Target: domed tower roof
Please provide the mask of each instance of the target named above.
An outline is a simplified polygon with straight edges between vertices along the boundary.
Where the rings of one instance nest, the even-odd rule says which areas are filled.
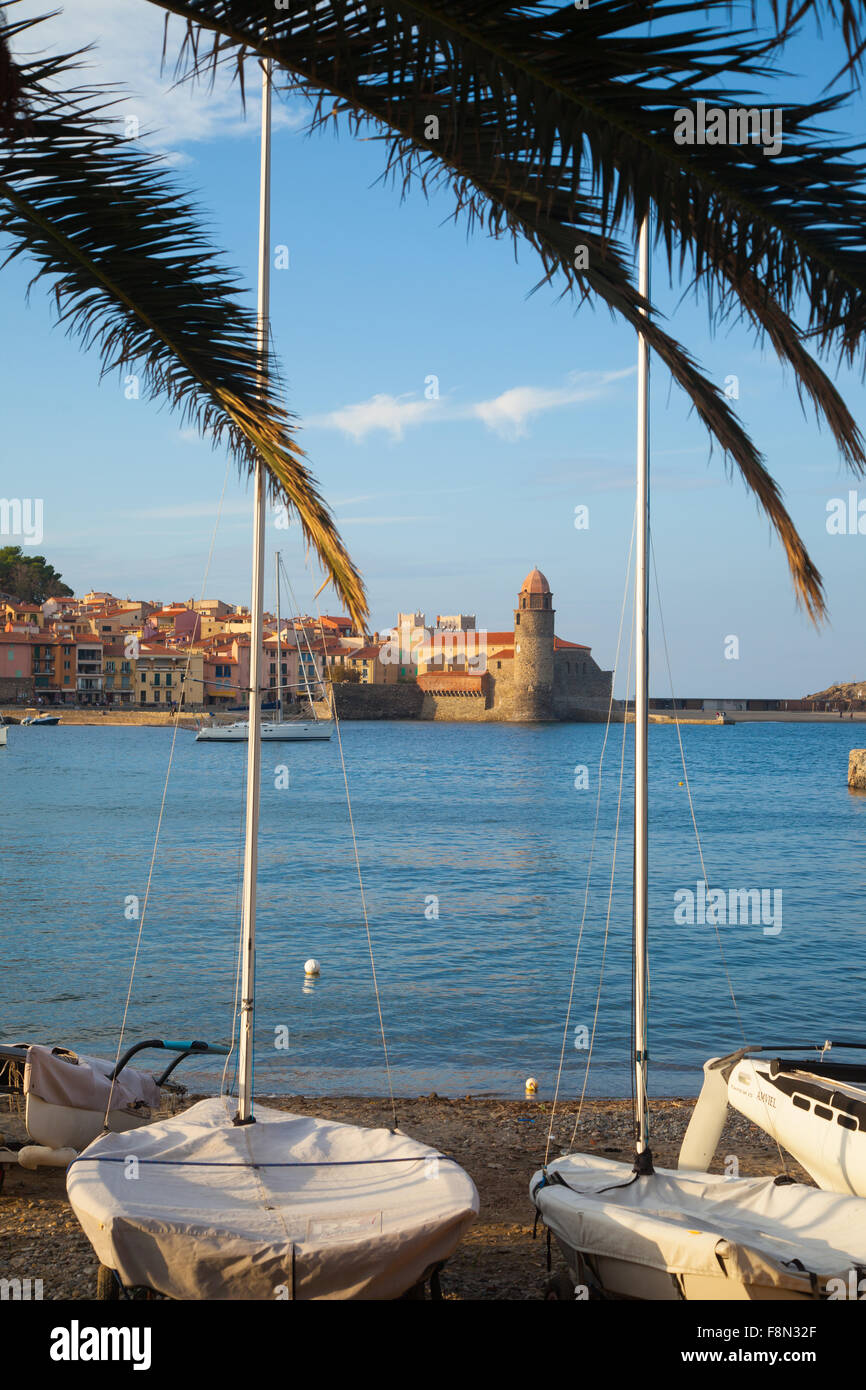
[[[533,568],[527,576],[523,583],[519,592],[522,594],[551,594],[550,586],[544,574],[537,568]]]

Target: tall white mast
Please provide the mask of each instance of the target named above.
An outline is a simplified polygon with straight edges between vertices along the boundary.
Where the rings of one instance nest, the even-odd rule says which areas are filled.
[[[282,687],[281,664],[281,628],[280,605],[280,554],[278,550],[275,554],[276,607],[277,627],[277,714],[278,722],[282,722]]]
[[[638,334],[637,502],[637,542],[635,588],[636,640],[635,735],[634,922],[634,1000],[636,1153],[647,1156],[645,1162],[650,1163],[647,1092],[647,940],[648,864],[648,594],[649,474],[648,392],[649,382],[649,351],[646,336]],[[649,298],[649,216],[641,224],[639,242],[639,291],[644,300]]]
[[[242,962],[238,1108],[235,1123],[253,1123],[253,1066],[256,904],[261,751],[260,740],[260,672],[263,638],[263,589],[265,514],[265,471],[260,458],[256,460],[252,568],[251,633],[246,819],[242,905]],[[271,61],[266,59],[262,66],[262,95],[258,285],[258,346],[260,362],[264,364],[268,347],[270,244],[270,177]]]

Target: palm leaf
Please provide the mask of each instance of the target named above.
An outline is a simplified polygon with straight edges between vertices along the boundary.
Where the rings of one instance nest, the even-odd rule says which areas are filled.
[[[798,595],[814,618],[825,611],[821,582],[759,453],[714,384],[704,377],[690,353],[642,312],[629,261],[617,239],[633,244],[639,222],[651,208],[671,272],[688,270],[689,282],[707,298],[713,323],[740,313],[793,369],[799,389],[828,423],[845,460],[860,472],[866,463],[862,436],[835,387],[804,346],[811,337],[820,352],[858,358],[866,325],[865,201],[860,146],[826,139],[815,124],[839,105],[839,97],[784,109],[785,154],[769,161],[756,145],[680,146],[673,141],[674,112],[702,98],[712,105],[753,104],[750,83],[765,82],[778,37],[761,44],[751,36],[708,28],[705,13],[727,10],[727,1],[656,0],[651,13],[658,30],[646,32],[647,7],[638,0],[594,0],[586,11],[570,5],[498,3],[494,0],[314,0],[266,13],[252,0],[151,0],[187,22],[178,62],[180,70],[199,71],[253,54],[271,56],[293,85],[317,100],[316,125],[343,111],[359,126],[369,123],[389,142],[388,170],[406,185],[446,180],[455,188],[458,214],[536,246],[547,281],[556,277],[579,298],[599,299],[646,335],[764,508],[784,545]],[[575,244],[589,248],[589,267],[574,266]],[[439,119],[438,139],[427,136],[430,115]],[[793,317],[801,303],[807,311],[802,328]]]
[[[250,474],[258,457],[266,466],[271,496],[295,510],[307,544],[314,549],[354,621],[363,628],[367,607],[363,584],[291,432],[292,419],[276,398],[276,364],[261,361],[256,348],[256,318],[237,303],[243,286],[212,250],[193,209],[157,159],[121,136],[107,114],[105,90],[81,87],[67,93],[59,87],[80,55],[16,62],[9,44],[30,25],[8,22],[0,11],[0,89],[6,138],[0,148],[0,229],[12,242],[8,259],[25,255],[37,262],[35,280],[51,279],[60,321],[101,356],[103,373],[135,365],[150,397],[166,397],[184,421],[230,449],[242,473]]]

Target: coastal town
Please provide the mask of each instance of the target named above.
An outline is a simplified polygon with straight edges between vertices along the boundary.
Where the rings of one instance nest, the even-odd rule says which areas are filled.
[[[346,615],[318,614],[281,618],[266,612],[260,668],[262,708],[281,708],[286,714],[312,703],[327,711],[334,697],[339,713],[351,718],[398,718],[513,722],[590,721],[631,716],[632,702],[612,699],[613,672],[596,664],[590,646],[562,638],[554,632],[553,596],[547,578],[536,567],[526,577],[517,595],[511,630],[478,628],[475,614],[438,614],[429,622],[422,611],[398,612],[393,627],[380,632],[360,631]],[[34,603],[0,592],[0,704],[11,719],[16,709],[116,713],[156,723],[179,711],[218,718],[246,708],[249,692],[251,617],[248,608],[213,598],[166,603],[123,598],[106,591],[90,591],[79,597],[59,594]],[[654,721],[866,717],[866,682],[853,681],[800,697],[655,697],[649,701]]]
[[[399,613],[391,630],[362,632],[345,616],[299,614],[285,620],[266,613],[260,666],[263,704],[291,706],[323,698],[328,686],[374,688],[377,693],[367,704],[383,717],[417,717],[425,699],[441,717],[526,721],[567,718],[603,719],[610,704],[612,673],[598,667],[588,646],[555,635],[551,587],[539,569],[532,569],[519,589],[511,630],[478,629],[474,614],[438,615],[430,624],[422,611]],[[181,708],[214,714],[242,707],[249,693],[251,630],[250,610],[215,598],[167,603],[119,597],[107,591],[89,591],[81,597],[52,596],[39,603],[0,596],[0,702],[14,705],[170,712]]]

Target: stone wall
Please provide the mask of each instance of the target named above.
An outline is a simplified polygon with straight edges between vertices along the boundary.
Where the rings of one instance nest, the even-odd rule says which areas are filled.
[[[366,685],[346,682],[333,685],[338,716],[343,720],[420,719],[424,700],[424,694],[415,682],[400,683],[389,685]],[[328,717],[329,711],[326,702],[317,702],[316,711],[321,716]]]

